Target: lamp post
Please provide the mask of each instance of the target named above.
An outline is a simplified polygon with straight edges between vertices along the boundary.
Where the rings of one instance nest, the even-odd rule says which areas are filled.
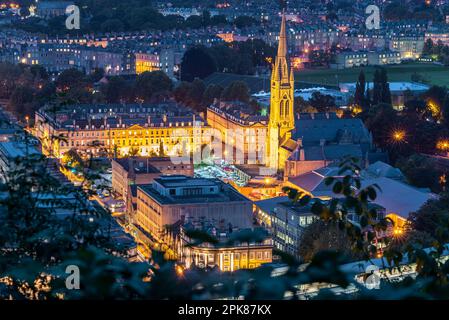
[[[395,130],[392,134],[392,137],[395,142],[404,142],[405,140],[406,134],[407,133],[403,130],[397,129],[399,130]]]

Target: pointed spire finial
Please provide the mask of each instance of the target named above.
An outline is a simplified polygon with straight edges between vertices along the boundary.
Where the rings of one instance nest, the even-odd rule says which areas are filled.
[[[285,9],[283,9],[282,14],[281,28],[279,36],[279,41],[277,57],[286,57],[287,53],[287,48],[286,29],[286,24]]]

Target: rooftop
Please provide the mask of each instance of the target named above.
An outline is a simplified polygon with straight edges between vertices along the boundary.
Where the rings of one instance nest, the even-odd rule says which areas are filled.
[[[224,116],[232,121],[242,124],[248,125],[252,125],[259,122],[262,123],[267,123],[269,117],[258,114],[253,107],[245,103],[237,101],[217,101],[209,107],[209,109]]]
[[[137,188],[139,189],[162,205],[192,204],[196,203],[201,204],[223,202],[249,202],[251,201],[239,193],[231,186],[216,179],[195,178],[179,175],[173,175],[171,176],[162,176],[154,180],[153,184],[147,185],[141,185]],[[158,185],[160,185],[164,188],[179,188],[188,190],[197,188],[212,187],[219,188],[219,192],[213,193],[198,193],[183,195],[172,195],[168,193],[163,194],[158,189]]]
[[[362,188],[375,184],[379,186],[380,191],[377,191],[377,196],[374,203],[384,207],[388,213],[393,213],[407,219],[410,213],[416,211],[427,201],[431,199],[435,199],[437,196],[429,191],[416,188],[402,181],[402,173],[396,169],[383,163],[376,163],[361,172],[361,176]],[[326,167],[303,174],[293,178],[289,178],[289,182],[308,192],[312,193],[316,197],[339,197],[331,191],[333,184],[327,186],[324,182],[326,177],[342,177],[346,174],[339,174],[339,167]]]
[[[167,188],[186,187],[199,187],[216,186],[219,184],[218,180],[213,179],[199,178],[195,178],[189,177],[182,175],[173,175],[169,176],[161,176],[160,178],[156,178],[155,181]]]
[[[349,139],[353,143],[366,143],[371,144],[371,135],[361,120],[357,118],[345,119],[339,118],[333,113],[319,113],[315,114],[300,114],[295,120],[295,129],[293,133],[293,139],[302,139],[303,145],[320,143],[321,141],[330,142],[337,142],[343,138]]]
[[[24,157],[30,155],[36,155],[41,153],[35,148],[31,146],[27,146],[25,143],[16,141],[3,141],[1,142],[0,143],[0,152],[1,154],[9,159],[14,159],[20,157]]]
[[[134,172],[139,173],[160,173],[160,171],[151,163],[163,161],[172,163],[169,157],[150,158],[146,157],[133,157],[131,158],[114,158],[113,161],[120,165],[124,170],[129,171],[132,165]]]
[[[59,128],[70,129],[124,128],[128,128],[137,125],[143,127],[175,127],[192,126],[199,123],[204,123],[200,116],[195,114],[190,110],[184,106],[169,102],[165,103],[145,105],[135,104],[125,104],[127,105],[114,104],[71,105],[60,111],[55,115],[46,111],[45,107],[40,109],[38,113]]]

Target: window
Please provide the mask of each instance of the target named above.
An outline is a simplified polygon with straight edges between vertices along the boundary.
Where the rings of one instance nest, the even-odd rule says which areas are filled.
[[[188,196],[201,195],[202,193],[202,189],[200,188],[190,188],[188,189],[183,189],[183,194],[184,196]]]
[[[176,189],[170,189],[169,192],[170,195],[175,195],[176,193]]]

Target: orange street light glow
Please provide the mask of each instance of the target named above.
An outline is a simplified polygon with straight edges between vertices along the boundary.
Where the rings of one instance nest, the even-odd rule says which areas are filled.
[[[395,130],[392,135],[393,139],[398,142],[400,142],[404,140],[406,135],[406,132],[403,130]]]
[[[434,117],[439,115],[441,111],[441,109],[439,105],[434,101],[429,99],[427,102],[427,105],[429,109]]]
[[[437,142],[437,148],[440,150],[445,151],[449,151],[449,140],[444,139],[446,140],[441,140]]]
[[[184,273],[184,270],[182,266],[178,265],[175,268],[176,273],[178,276],[179,277],[183,277]]]

